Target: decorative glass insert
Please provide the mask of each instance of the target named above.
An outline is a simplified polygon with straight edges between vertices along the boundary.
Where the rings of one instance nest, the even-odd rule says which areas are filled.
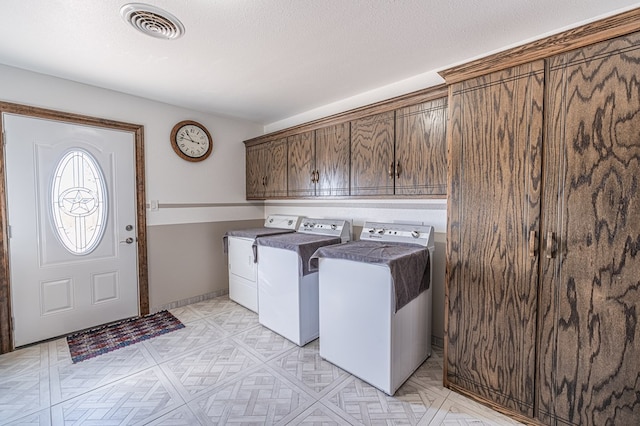
[[[79,149],[73,149],[64,154],[55,168],[51,188],[51,211],[53,218],[55,232],[64,247],[71,253],[75,255],[86,255],[92,252],[99,244],[104,234],[107,220],[107,192],[104,175],[97,161],[89,152]]]

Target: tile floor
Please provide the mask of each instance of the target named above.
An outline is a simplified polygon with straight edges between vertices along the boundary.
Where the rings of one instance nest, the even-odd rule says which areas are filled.
[[[135,425],[139,424],[162,425],[257,424],[263,425],[282,424],[346,425],[351,424],[457,424],[517,424],[508,418],[442,387],[442,351],[436,347],[433,354],[398,391],[394,397],[390,397],[320,358],[317,340],[301,348],[260,325],[256,314],[234,303],[225,296],[171,310],[185,324],[186,328],[73,365],[64,338],[0,355],[0,425]]]

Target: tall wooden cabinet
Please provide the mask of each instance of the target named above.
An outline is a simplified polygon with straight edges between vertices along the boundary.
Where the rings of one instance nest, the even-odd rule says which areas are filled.
[[[539,417],[546,423],[596,425],[612,424],[623,425],[640,424],[640,32],[552,58],[548,62],[545,147],[544,189],[543,193],[544,213],[542,231],[545,237],[539,297],[541,309],[539,336]]]
[[[445,380],[451,384],[529,417],[534,417],[538,254],[534,249],[539,234],[542,145],[544,61],[530,64],[456,84],[450,88],[450,174],[447,253],[448,257],[447,355]]]
[[[450,177],[448,219],[446,311],[445,383],[455,389],[487,401],[495,407],[549,424],[640,424],[640,156],[640,34],[633,34],[514,68],[454,84],[450,89]]]

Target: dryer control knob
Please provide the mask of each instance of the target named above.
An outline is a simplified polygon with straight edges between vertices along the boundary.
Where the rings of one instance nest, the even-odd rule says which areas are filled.
[[[420,232],[416,231],[412,231],[411,234],[412,237],[415,238],[419,238],[420,236]]]
[[[382,234],[380,235],[384,234],[385,230],[384,229],[380,229],[379,231],[378,229],[378,234]]]

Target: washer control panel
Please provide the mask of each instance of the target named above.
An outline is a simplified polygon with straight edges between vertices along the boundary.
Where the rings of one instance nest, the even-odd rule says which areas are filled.
[[[292,230],[296,230],[300,224],[303,219],[303,216],[283,215],[269,215],[265,221],[264,227],[269,228],[276,228]]]
[[[421,245],[426,247],[430,247],[434,245],[433,240],[433,226],[427,225],[419,225],[396,223],[372,222],[365,222],[360,236],[360,240],[386,241],[391,242],[401,242]]]
[[[298,232],[311,234],[335,236],[341,238],[343,243],[351,240],[351,226],[349,221],[340,219],[303,218],[298,228]]]

